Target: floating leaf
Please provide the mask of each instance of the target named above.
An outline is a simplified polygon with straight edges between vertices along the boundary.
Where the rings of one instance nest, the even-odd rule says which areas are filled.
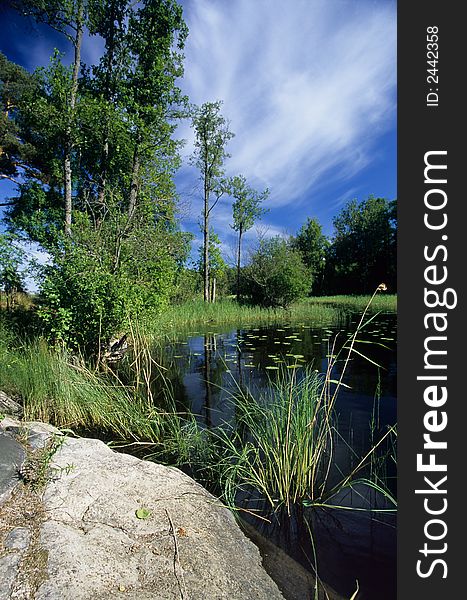
[[[135,514],[138,519],[146,519],[150,517],[151,513],[151,512],[149,509],[145,508],[140,508],[135,511]]]

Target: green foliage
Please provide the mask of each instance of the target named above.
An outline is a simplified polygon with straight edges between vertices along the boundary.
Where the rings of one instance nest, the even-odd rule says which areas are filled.
[[[17,121],[20,111],[25,99],[33,97],[37,92],[37,83],[34,77],[18,65],[8,60],[4,54],[0,52],[0,104],[1,108],[0,121],[0,173],[6,177],[13,178],[17,176],[22,165],[28,163],[35,154],[35,148],[29,141],[22,138],[20,134],[20,126]]]
[[[0,273],[3,273],[7,271],[12,272],[16,272],[19,280],[20,276],[18,272],[20,266],[25,259],[25,253],[23,249],[16,244],[17,240],[16,237],[10,234],[0,233]]]
[[[234,198],[233,207],[233,221],[232,228],[240,234],[244,233],[253,227],[254,223],[268,211],[260,205],[269,197],[269,190],[267,189],[260,193],[255,190],[248,185],[246,179],[243,175],[231,177],[228,184],[228,194]]]
[[[107,343],[111,336],[126,326],[128,318],[141,320],[155,318],[167,306],[174,291],[178,263],[184,260],[187,250],[185,237],[177,231],[167,231],[165,226],[154,227],[145,223],[143,219],[136,235],[121,236],[121,225],[127,220],[116,213],[114,220],[107,220],[96,230],[90,221],[83,218],[76,224],[73,240],[68,243],[64,252],[57,251],[53,256],[52,264],[43,267],[42,299],[43,303],[38,313],[46,325],[52,340],[70,345],[88,352],[96,352],[100,344]]]
[[[273,511],[285,506],[290,517],[293,506],[305,506],[338,508],[342,492],[359,485],[382,493],[393,511],[398,503],[386,486],[387,482],[371,471],[380,451],[395,435],[393,426],[380,435],[372,436],[369,450],[361,455],[354,454],[355,461],[345,470],[335,469],[336,450],[339,439],[335,406],[344,381],[349,362],[355,353],[362,355],[357,349],[360,333],[367,323],[366,316],[375,297],[383,289],[380,285],[367,301],[354,332],[329,360],[325,374],[320,374],[306,367],[299,376],[296,371],[278,371],[278,376],[265,388],[253,390],[239,386],[234,398],[236,427],[231,429],[223,428],[213,434],[217,436],[224,455],[218,466],[226,503],[236,507],[246,495],[249,501],[262,498],[268,502]],[[367,497],[367,510],[378,511]]]
[[[209,248],[210,272],[212,277],[221,278],[226,275],[225,274],[227,266],[222,256],[220,246],[221,242],[218,236],[211,227],[209,237]],[[204,273],[204,250],[202,246],[199,249],[199,259],[197,265],[200,273]]]
[[[281,306],[286,307],[296,300],[307,295],[311,286],[311,273],[302,260],[301,255],[298,251],[293,250],[285,240],[279,237],[261,240],[257,249],[251,256],[249,264],[244,270],[244,284],[245,292],[253,303],[269,307]]]
[[[48,251],[52,261],[42,271],[41,305],[38,312],[52,340],[91,353],[121,328],[128,317],[153,318],[165,308],[174,292],[176,275],[188,256],[191,237],[179,231],[176,218],[177,200],[173,176],[180,163],[178,153],[179,143],[172,139],[176,120],[183,113],[186,102],[175,82],[183,73],[183,47],[187,32],[180,6],[173,0],[144,0],[136,4],[125,0],[72,0],[62,3],[51,0],[17,0],[20,10],[64,33],[75,50],[72,67],[65,66],[59,53],[55,52],[48,68],[42,68],[30,75],[0,56],[1,96],[11,145],[17,144],[5,159],[5,174],[21,174],[22,181],[7,213],[7,227]],[[80,32],[85,24],[91,34],[104,38],[105,50],[98,64],[86,68],[80,61],[81,40]],[[25,159],[13,168],[13,157],[21,154]]]
[[[6,234],[0,234],[0,289],[6,294],[6,304],[8,309],[13,307],[16,294],[24,291],[24,278],[23,273],[19,269],[25,258],[25,253],[20,247],[16,245],[14,236]]]
[[[146,508],[142,507],[142,508],[136,510],[135,512],[135,516],[139,519],[148,519],[151,515],[152,514],[150,510]]]
[[[269,195],[269,190],[259,193],[248,185],[244,176],[238,175],[230,179],[228,185],[228,193],[234,198],[233,207],[233,225],[230,226],[238,233],[237,260],[237,300],[240,296],[241,255],[242,249],[242,237],[244,233],[253,227],[254,223],[268,211],[261,206],[262,202],[266,200]]]
[[[229,129],[229,124],[221,113],[222,101],[204,103],[201,107],[194,107],[193,112],[192,123],[195,133],[195,151],[191,162],[200,172],[205,189],[209,194],[219,187],[220,180],[224,173],[223,164],[230,155],[226,152],[226,144],[235,136]]]
[[[193,300],[201,294],[202,288],[202,278],[198,269],[190,268],[180,268],[177,272],[175,282],[175,287],[171,299],[171,303],[174,304],[180,305]]]
[[[235,398],[237,428],[233,432],[223,431],[218,433],[225,452],[225,457],[221,467],[221,475],[225,498],[228,505],[236,506],[240,491],[260,493],[269,503],[273,510],[284,504],[290,511],[291,505],[310,497],[314,499],[325,476],[329,456],[324,445],[330,429],[329,419],[332,408],[322,395],[323,377],[308,369],[299,379],[294,372],[279,372],[278,376],[262,394],[254,395],[246,391],[239,391]]]
[[[37,420],[51,423],[59,427],[84,428],[88,431],[95,429],[111,434],[122,440],[141,439],[154,442],[159,438],[161,421],[150,400],[133,387],[125,386],[115,377],[107,377],[87,368],[84,364],[71,364],[66,353],[51,350],[44,342],[39,340],[23,348],[1,347],[0,376],[0,388],[21,397],[24,411],[24,419],[32,421]]]
[[[367,200],[360,202],[356,200],[350,201],[334,219],[335,232],[328,258],[327,273],[330,290],[339,293],[367,293],[382,282],[386,283],[390,291],[394,291],[396,284],[396,202],[370,196]]]
[[[301,227],[296,236],[291,238],[290,242],[292,247],[300,252],[304,263],[311,271],[313,278],[313,283],[312,292],[316,295],[322,291],[326,256],[330,246],[329,242],[322,232],[322,227],[316,218],[308,218],[305,224]]]

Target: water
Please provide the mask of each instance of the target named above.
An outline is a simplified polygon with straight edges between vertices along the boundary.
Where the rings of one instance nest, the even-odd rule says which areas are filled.
[[[188,332],[180,341],[167,345],[164,360],[169,369],[177,401],[181,407],[188,408],[197,415],[201,426],[212,427],[235,422],[235,415],[230,395],[239,383],[258,390],[267,386],[280,369],[296,369],[298,377],[305,365],[320,372],[325,372],[330,358],[343,345],[355,328],[359,317],[355,316],[339,326],[322,325],[317,327],[305,322],[276,326],[208,329]],[[346,597],[351,597],[358,579],[361,591],[359,598],[387,600],[395,597],[396,568],[395,563],[396,545],[395,516],[343,510],[315,510],[307,515],[312,524],[318,556],[319,573],[322,578]],[[372,443],[370,423],[380,432],[396,422],[396,317],[392,314],[384,314],[371,321],[359,335],[358,351],[367,356],[372,362],[355,353],[346,370],[344,382],[350,388],[341,388],[336,405],[339,431],[343,441],[336,446],[336,462],[343,472],[355,465],[355,456],[349,450],[349,444],[357,455],[363,455]],[[262,528],[263,533],[306,567],[310,568],[309,559],[312,554],[308,532],[303,525],[303,515],[295,515]],[[358,489],[337,500],[354,508],[363,506],[361,495],[368,492]],[[371,500],[386,509],[385,501],[376,494]],[[334,379],[339,379],[342,362],[338,362],[333,374]]]

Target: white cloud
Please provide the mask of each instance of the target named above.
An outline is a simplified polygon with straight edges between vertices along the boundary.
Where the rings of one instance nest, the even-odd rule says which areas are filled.
[[[185,78],[182,84],[192,101],[198,104],[219,99],[224,101],[223,114],[231,121],[231,129],[237,134],[228,147],[232,157],[226,166],[229,173],[243,172],[254,185],[271,188],[270,207],[280,207],[298,199],[311,190],[323,186],[331,170],[334,179],[347,180],[372,162],[375,141],[395,122],[396,46],[396,5],[388,0],[379,2],[335,0],[224,0],[190,0],[185,3],[185,15],[190,31],[186,46]],[[190,138],[188,127],[183,127],[180,135]],[[191,152],[189,143],[184,153]]]

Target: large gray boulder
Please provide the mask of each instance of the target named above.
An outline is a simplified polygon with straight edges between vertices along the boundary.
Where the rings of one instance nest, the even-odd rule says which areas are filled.
[[[263,569],[258,549],[240,530],[229,510],[197,483],[177,469],[163,466],[112,451],[102,441],[87,439],[67,439],[53,458],[51,479],[46,485],[42,499],[43,511],[40,526],[31,536],[35,549],[33,553],[26,548],[29,537],[24,529],[9,530],[0,552],[10,579],[9,592],[1,598],[33,598],[37,600],[95,600],[116,598],[140,600],[200,599],[207,600],[275,600],[283,597],[276,585]],[[21,570],[28,569],[28,554],[45,557],[41,568],[36,565],[32,584]],[[10,580],[16,568],[17,580]]]
[[[6,394],[0,390],[0,413],[7,415],[11,415],[15,417],[22,417],[23,410],[20,404],[11,398]]]

